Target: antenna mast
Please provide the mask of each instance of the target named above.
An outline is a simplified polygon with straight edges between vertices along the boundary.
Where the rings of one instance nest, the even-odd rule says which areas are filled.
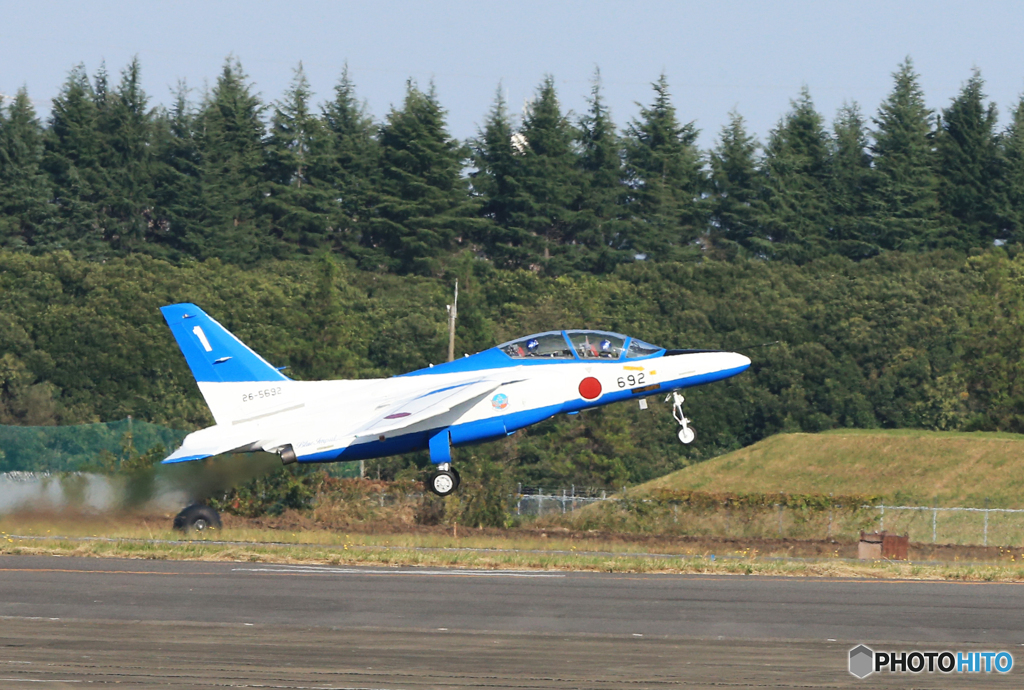
[[[449,363],[454,360],[455,328],[457,313],[458,289],[458,280],[456,279],[455,283],[453,304],[447,305],[449,320],[449,336],[448,359]]]

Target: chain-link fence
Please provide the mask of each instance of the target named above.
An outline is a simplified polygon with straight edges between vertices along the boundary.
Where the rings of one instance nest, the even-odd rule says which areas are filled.
[[[821,539],[854,539],[863,530],[881,530],[910,535],[912,541],[964,545],[1024,545],[1024,509],[969,507],[948,507],[872,505],[835,506],[813,509],[778,504],[752,507],[739,507],[726,504],[696,509],[681,502],[639,498],[624,500],[605,491],[572,487],[561,489],[521,487],[513,499],[515,515],[523,517],[554,517],[564,515],[572,526],[581,526],[697,536]],[[600,517],[594,510],[579,512],[594,504],[602,505]]]
[[[1003,545],[1024,544],[1024,509],[961,507],[888,506],[879,505],[874,507],[878,514],[878,530],[887,529],[892,532],[911,534],[913,540],[921,542],[964,544],[979,544],[986,546],[990,543]]]

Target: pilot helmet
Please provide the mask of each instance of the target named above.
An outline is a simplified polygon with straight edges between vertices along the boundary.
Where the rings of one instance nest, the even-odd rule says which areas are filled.
[[[536,350],[539,346],[539,342],[536,338],[532,338],[526,343],[527,350],[532,351]]]
[[[610,352],[612,349],[612,344],[610,340],[605,339],[601,341],[600,346],[601,351],[606,352]]]

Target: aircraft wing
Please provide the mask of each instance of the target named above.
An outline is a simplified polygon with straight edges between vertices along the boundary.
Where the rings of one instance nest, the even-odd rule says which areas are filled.
[[[330,448],[340,449],[362,440],[376,439],[383,435],[394,435],[421,423],[441,416],[460,406],[474,404],[501,386],[520,379],[506,376],[479,378],[448,384],[438,388],[425,387],[395,402],[380,411],[367,422],[339,434]],[[254,430],[238,431],[220,425],[190,433],[179,448],[162,462],[168,464],[198,460],[224,453],[275,449],[288,444],[296,444],[297,439],[285,435],[260,438],[254,436],[260,432]]]
[[[487,378],[453,384],[434,390],[430,390],[400,401],[385,409],[376,417],[354,432],[352,441],[394,433],[441,415],[463,404],[473,404],[501,386],[515,381],[502,378]]]

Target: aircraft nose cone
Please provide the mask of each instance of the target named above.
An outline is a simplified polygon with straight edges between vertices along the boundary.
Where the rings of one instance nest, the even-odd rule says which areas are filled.
[[[747,370],[751,364],[751,358],[743,354],[736,352],[723,352],[721,361],[722,363],[722,369],[726,369],[738,374]]]

